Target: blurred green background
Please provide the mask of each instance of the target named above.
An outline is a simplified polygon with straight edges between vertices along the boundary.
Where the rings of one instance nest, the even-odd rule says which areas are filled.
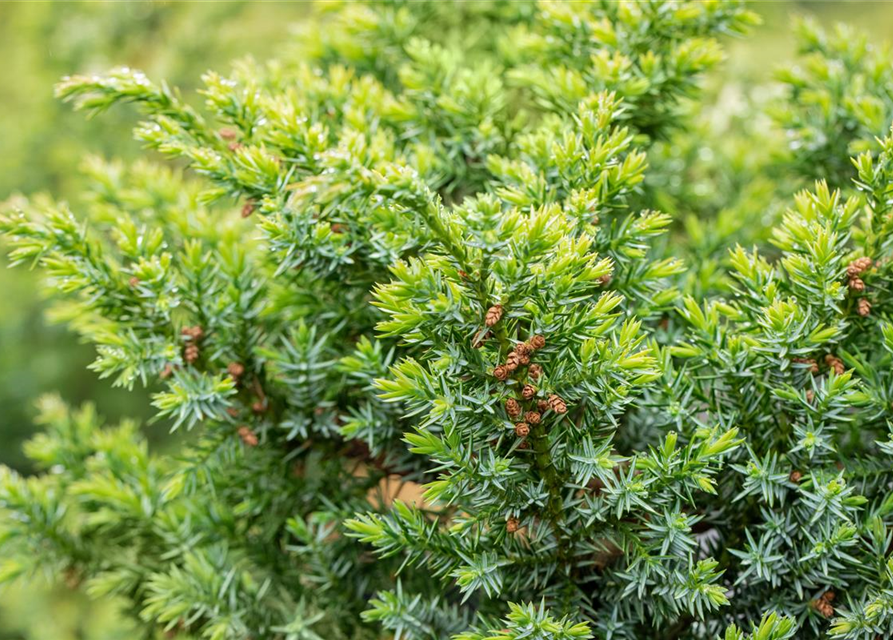
[[[77,209],[80,161],[89,154],[133,158],[143,153],[129,134],[137,119],[133,111],[119,108],[91,122],[53,99],[53,84],[64,74],[103,71],[118,64],[140,68],[155,79],[163,77],[189,94],[205,70],[225,68],[230,60],[249,54],[261,59],[276,55],[289,38],[289,29],[308,9],[307,2],[0,2],[0,202],[17,193],[51,192],[56,197],[66,199]],[[149,416],[147,394],[116,390],[85,369],[93,357],[92,349],[78,344],[73,335],[45,321],[37,277],[25,269],[8,270],[0,256],[0,462],[27,472],[20,445],[30,432],[33,401],[43,393],[57,391],[72,404],[92,399],[107,418]],[[813,14],[825,25],[843,20],[866,31],[876,41],[883,40],[893,27],[893,2],[758,2],[753,4],[765,22],[750,38],[728,43],[728,61],[709,83],[717,96],[725,83],[747,88],[770,82],[773,68],[793,58],[794,46],[789,27],[791,14]],[[51,587],[46,584],[0,591],[0,640],[99,640],[134,637],[134,633],[115,614],[114,603],[93,603],[63,587]],[[148,434],[157,445],[164,437],[162,426]]]

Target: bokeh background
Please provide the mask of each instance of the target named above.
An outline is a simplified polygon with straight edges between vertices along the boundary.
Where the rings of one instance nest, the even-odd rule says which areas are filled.
[[[117,109],[92,122],[53,99],[53,84],[64,74],[101,71],[123,64],[142,69],[155,79],[165,78],[189,95],[205,70],[225,68],[230,61],[249,54],[259,59],[286,54],[293,26],[312,8],[308,2],[208,1],[178,2],[0,2],[0,202],[18,193],[29,194],[45,191],[70,202],[76,210],[81,179],[78,167],[89,154],[129,159],[144,153],[129,134],[137,119],[133,110]],[[91,400],[110,421],[125,416],[145,418],[150,414],[147,393],[117,390],[85,369],[93,358],[92,349],[78,343],[74,336],[47,320],[38,277],[24,269],[7,270],[4,257],[0,257],[0,462],[29,473],[20,452],[22,443],[32,431],[33,403],[42,394],[56,392],[73,404]],[[730,84],[746,90],[771,83],[773,69],[795,56],[790,26],[791,15],[813,15],[826,26],[842,20],[865,31],[878,44],[893,32],[893,2],[832,1],[824,2],[790,2],[753,2],[765,22],[749,39],[727,42],[728,61],[707,83],[716,100]],[[53,575],[35,584],[0,591],[0,640],[105,640],[134,638],[134,633],[117,616],[114,602],[92,603],[63,586],[52,586]],[[165,429],[159,425],[146,428],[154,447],[166,447]]]

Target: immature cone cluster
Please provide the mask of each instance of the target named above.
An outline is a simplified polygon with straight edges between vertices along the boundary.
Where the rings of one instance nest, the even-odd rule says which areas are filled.
[[[227,127],[219,129],[218,134],[221,139],[227,142],[227,149],[232,152],[234,152],[243,146],[238,140],[238,132],[234,129]]]
[[[245,369],[241,363],[234,362],[227,365],[227,371],[234,381],[238,382],[240,378],[244,375]]]
[[[826,365],[834,371],[838,375],[842,375],[845,371],[845,365],[841,359],[831,354],[825,355],[825,361]]]
[[[553,394],[549,396],[548,401],[549,406],[555,413],[559,414],[563,414],[567,412],[567,408],[566,403],[557,395]]]
[[[498,323],[501,318],[503,313],[503,309],[501,305],[494,305],[487,310],[485,317],[485,325],[488,327],[492,327]]]
[[[816,360],[811,358],[806,358],[796,357],[792,359],[792,362],[802,364],[806,364],[810,365],[810,372],[814,374],[819,374],[819,366]]]
[[[834,600],[835,596],[834,592],[829,590],[823,594],[820,598],[814,601],[813,604],[817,611],[827,618],[834,616],[834,609],[831,603]]]
[[[857,304],[857,311],[860,316],[865,317],[869,315],[871,310],[871,305],[870,301],[866,298],[859,298]]]
[[[518,519],[513,517],[509,517],[506,523],[506,531],[509,533],[514,533],[518,531],[520,527],[520,523]]]
[[[188,364],[192,364],[199,359],[200,353],[198,343],[204,336],[204,330],[199,326],[187,326],[182,329],[181,334],[189,341],[184,350],[184,359]]]
[[[543,413],[551,410],[557,414],[567,413],[567,406],[559,396],[553,394],[547,399],[535,399],[539,389],[533,384],[528,383],[523,385],[520,392],[521,399],[510,398],[505,401],[506,412],[511,420],[522,419],[515,424],[514,432],[518,438],[523,439],[530,435],[531,427],[540,424]],[[494,368],[493,374],[499,381],[506,381],[519,367],[527,366],[527,376],[532,380],[537,380],[544,374],[541,365],[530,363],[530,357],[537,350],[545,347],[545,337],[536,334],[529,341],[517,344],[507,357],[506,362]],[[496,305],[488,310],[485,322],[490,326],[498,322],[502,312],[501,305]],[[535,402],[536,410],[525,410],[520,402],[531,403]],[[522,443],[519,449],[527,449],[526,443]]]
[[[187,363],[192,364],[196,362],[199,359],[200,355],[199,349],[197,345],[192,343],[185,347],[184,352],[184,358]]]
[[[846,270],[848,278],[852,279],[857,277],[865,271],[873,266],[873,262],[871,258],[867,257],[862,257],[855,260],[848,265]]]
[[[204,332],[201,326],[187,326],[182,329],[181,332],[182,335],[194,341],[200,341],[204,336]]]
[[[238,434],[242,441],[245,445],[250,447],[254,447],[258,445],[259,441],[256,435],[252,429],[246,425],[242,425],[238,430]]]
[[[529,363],[529,356],[524,356],[514,351],[508,355],[505,365],[511,371],[513,371],[523,364],[523,358],[528,358]]]
[[[855,260],[848,265],[846,271],[848,279],[848,287],[854,291],[859,292],[865,291],[865,283],[859,276],[865,271],[873,266],[872,258],[863,257]],[[867,309],[863,314],[863,307],[860,303],[858,310],[860,315],[866,316],[870,310],[870,303],[867,307]]]
[[[506,362],[494,368],[493,374],[499,381],[504,381],[515,371],[520,367],[530,365],[529,375],[536,366],[534,380],[542,374],[541,366],[530,364],[530,357],[533,352],[545,346],[545,337],[536,334],[529,342],[517,344],[507,357]],[[488,310],[485,321],[489,327],[498,322],[502,314],[502,305],[496,305]]]

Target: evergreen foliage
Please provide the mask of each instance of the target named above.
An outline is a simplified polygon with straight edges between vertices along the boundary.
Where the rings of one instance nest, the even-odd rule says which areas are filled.
[[[208,65],[224,64],[243,51],[265,56],[286,31],[285,23],[305,14],[304,5],[282,6],[238,0],[224,3],[98,3],[88,2],[44,3],[4,3],[0,9],[0,56],[6,61],[0,70],[3,98],[0,102],[0,139],[4,140],[0,162],[0,201],[13,194],[51,190],[56,198],[76,198],[83,183],[78,167],[84,162],[85,152],[134,158],[142,152],[129,135],[134,116],[132,110],[122,108],[90,121],[53,97],[52,85],[66,72],[104,70],[115,64],[133,64],[178,86],[193,88]],[[56,389],[72,402],[91,398],[109,415],[151,416],[146,397],[113,388],[83,371],[94,350],[88,345],[78,345],[64,329],[44,320],[38,274],[21,269],[8,270],[4,254],[0,259],[0,285],[6,304],[0,305],[0,439],[0,462],[23,470],[30,469],[21,453],[22,444],[31,432],[32,401],[40,394]],[[8,606],[0,605],[0,626],[9,627]],[[163,428],[149,434],[153,445],[167,438]],[[65,634],[61,631],[47,629],[33,632],[38,636]]]
[[[184,169],[94,161],[89,206],[76,212],[48,198],[14,202],[0,221],[14,262],[38,264],[58,291],[55,311],[96,348],[95,373],[127,388],[163,381],[153,401],[159,418],[192,434],[182,456],[153,456],[132,422],[105,428],[92,409],[70,410],[55,398],[42,401],[43,433],[26,450],[45,473],[34,478],[0,475],[4,581],[41,570],[82,582],[92,596],[121,595],[148,638],[162,632],[215,640],[372,638],[486,640],[617,638],[872,638],[893,635],[891,360],[893,356],[890,184],[893,180],[893,137],[870,138],[889,117],[869,107],[890,86],[868,46],[806,28],[815,75],[795,80],[779,120],[797,142],[787,159],[765,154],[744,167],[764,180],[757,202],[788,201],[762,246],[747,250],[735,244],[761,239],[759,231],[730,223],[676,251],[669,216],[648,207],[665,201],[689,207],[689,233],[753,205],[754,195],[729,171],[679,161],[715,191],[710,202],[667,180],[674,144],[698,144],[686,110],[704,72],[722,60],[718,36],[744,33],[756,18],[736,2],[533,3],[528,2],[326,4],[291,52],[275,62],[240,62],[229,75],[205,74],[201,109],[131,68],[62,80],[58,97],[91,114],[131,102],[145,114],[135,137]],[[791,196],[781,192],[817,172],[829,178]],[[836,69],[838,56],[847,60],[840,88],[815,69]],[[827,119],[819,107],[829,102],[844,106]],[[679,255],[698,263],[694,280]],[[412,500],[402,491],[420,485],[424,493]],[[657,178],[645,181],[649,158]]]
[[[893,118],[893,73],[888,62],[890,55],[889,46],[877,47],[870,44],[865,36],[845,25],[840,25],[830,33],[820,28],[813,20],[801,19],[794,23],[801,59],[797,65],[780,69],[777,75],[785,88],[785,99],[772,110],[772,115],[785,131],[790,150],[788,160],[801,175],[828,181],[833,187],[848,187],[853,176],[850,157],[871,149],[875,138],[884,136]]]

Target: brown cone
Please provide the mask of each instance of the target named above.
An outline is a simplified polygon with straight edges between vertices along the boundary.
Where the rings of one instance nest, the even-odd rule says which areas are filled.
[[[242,441],[245,445],[250,447],[254,447],[258,445],[259,441],[256,435],[251,428],[246,425],[242,425],[238,430],[238,434]]]
[[[860,316],[866,317],[870,314],[872,306],[870,302],[867,298],[859,298],[857,305],[857,311]]]
[[[548,400],[550,408],[557,414],[563,414],[567,412],[567,407],[564,401],[557,395],[553,394],[549,396]]]
[[[494,305],[487,310],[485,317],[485,322],[486,326],[491,327],[498,323],[501,318],[503,313],[503,309],[501,305]]]

